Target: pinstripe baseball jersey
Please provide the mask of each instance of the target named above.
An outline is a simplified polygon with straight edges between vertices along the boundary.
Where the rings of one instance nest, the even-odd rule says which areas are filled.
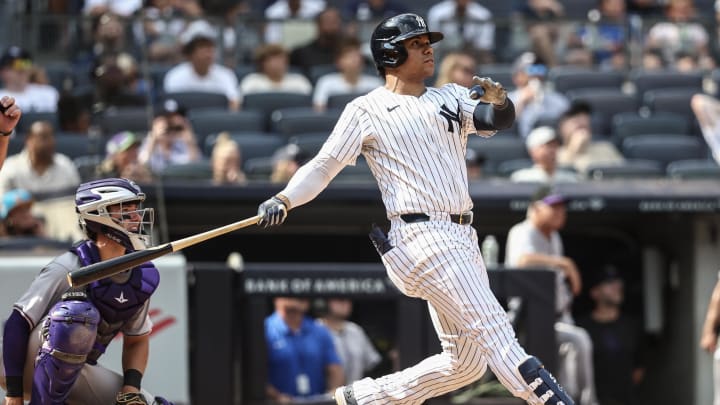
[[[408,212],[443,213],[461,213],[472,209],[465,166],[465,154],[468,134],[476,133],[473,121],[473,113],[477,102],[469,98],[467,89],[455,84],[449,84],[439,88],[429,88],[419,97],[395,94],[384,87],[380,87],[348,104],[331,134],[321,150],[345,165],[354,163],[360,152],[364,155],[378,183],[389,218]],[[482,132],[483,136],[492,136],[494,132]]]

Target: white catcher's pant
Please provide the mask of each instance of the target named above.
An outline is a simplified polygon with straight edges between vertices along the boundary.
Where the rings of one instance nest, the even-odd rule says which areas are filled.
[[[421,404],[427,399],[458,389],[480,378],[488,366],[511,393],[533,404],[541,403],[519,374],[517,367],[529,356],[518,343],[505,311],[491,291],[486,270],[479,249],[477,235],[472,226],[455,224],[447,220],[406,224],[399,219],[393,220],[389,238],[395,247],[384,255],[382,259],[390,279],[405,295],[421,298],[428,302],[431,317],[442,346],[442,353],[429,357],[412,367],[377,379],[366,378],[353,384],[354,395],[359,405]]]
[[[92,365],[86,364],[81,370],[67,400],[67,405],[86,405],[90,404],[105,405],[115,405],[115,399],[123,384],[123,376],[100,365]],[[32,387],[35,360],[41,344],[41,337],[42,321],[31,332],[28,344],[23,380],[24,386],[25,400],[29,400]],[[0,355],[0,385],[4,390],[6,386],[2,357]],[[143,389],[142,392],[149,403],[153,403],[154,396]]]

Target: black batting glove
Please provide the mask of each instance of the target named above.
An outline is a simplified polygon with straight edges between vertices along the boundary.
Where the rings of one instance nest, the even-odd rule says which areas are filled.
[[[287,205],[282,199],[277,196],[275,196],[265,201],[259,206],[257,215],[261,217],[257,224],[264,227],[279,225],[283,223],[287,216]]]

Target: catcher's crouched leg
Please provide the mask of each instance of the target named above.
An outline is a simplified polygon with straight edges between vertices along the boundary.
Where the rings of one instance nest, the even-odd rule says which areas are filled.
[[[527,383],[530,388],[540,400],[542,404],[555,405],[574,405],[574,402],[557,382],[550,372],[546,370],[537,357],[531,356],[517,367],[520,374]]]
[[[44,337],[42,346],[39,352],[34,371],[31,405],[40,404],[45,405],[64,404],[72,387],[85,363],[87,355],[91,350],[96,338],[97,328],[100,318],[98,310],[89,302],[79,299],[71,299],[58,302],[51,310],[43,328]]]

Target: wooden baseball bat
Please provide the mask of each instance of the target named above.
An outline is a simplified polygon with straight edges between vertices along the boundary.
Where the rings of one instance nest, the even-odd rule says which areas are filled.
[[[257,224],[261,217],[259,216],[254,216],[249,218],[181,239],[158,246],[135,252],[80,268],[67,274],[67,281],[71,287],[79,287],[104,278],[108,277],[137,266],[141,264],[167,254],[181,250],[185,248],[248,226]]]

